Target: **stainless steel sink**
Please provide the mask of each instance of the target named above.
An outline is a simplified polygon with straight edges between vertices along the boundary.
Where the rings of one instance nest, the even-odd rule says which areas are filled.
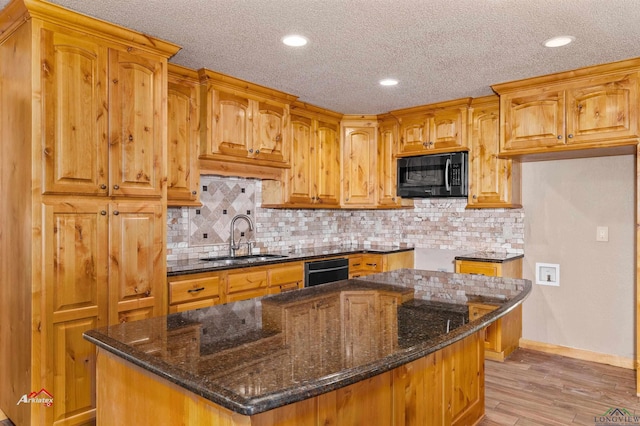
[[[264,253],[266,254],[257,254],[242,256],[231,257],[231,256],[211,257],[200,259],[204,261],[218,262],[231,265],[233,264],[251,263],[289,257],[285,255],[273,254]]]

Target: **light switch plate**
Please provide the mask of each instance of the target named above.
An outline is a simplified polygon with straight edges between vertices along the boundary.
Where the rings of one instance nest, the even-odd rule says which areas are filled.
[[[609,230],[607,226],[597,226],[596,239],[596,241],[601,242],[608,242],[609,240]]]
[[[536,263],[536,283],[540,285],[559,286],[559,264],[541,263]]]

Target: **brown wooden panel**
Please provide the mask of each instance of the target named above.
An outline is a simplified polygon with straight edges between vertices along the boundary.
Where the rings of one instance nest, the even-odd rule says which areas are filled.
[[[267,278],[267,270],[263,268],[250,268],[246,269],[242,269],[237,273],[229,273],[228,277],[227,292],[228,296],[233,293],[244,291],[257,290],[263,291],[265,295],[268,281]]]
[[[206,298],[211,298],[220,294],[220,276],[211,276],[213,277],[198,278],[189,280],[169,281],[169,304],[174,304]]]
[[[317,138],[315,144],[315,174],[316,178],[315,193],[317,198],[315,202],[323,206],[338,206],[340,202],[340,183],[341,155],[338,125],[319,121],[317,125]]]

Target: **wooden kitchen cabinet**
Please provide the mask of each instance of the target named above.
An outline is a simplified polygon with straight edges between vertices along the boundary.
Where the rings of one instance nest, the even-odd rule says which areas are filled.
[[[406,251],[384,254],[369,253],[349,255],[349,278],[355,278],[381,272],[385,272],[398,269],[414,267],[414,251]]]
[[[169,313],[181,312],[189,310],[207,307],[220,303],[221,288],[221,278],[220,274],[195,274],[183,277],[172,277],[168,278],[169,294]]]
[[[291,168],[286,170],[282,180],[263,180],[263,205],[273,207],[331,208],[340,206],[340,170],[341,158],[339,134],[339,120],[342,115],[301,103],[294,103],[291,107],[293,111],[290,116],[291,138]]]
[[[377,177],[378,181],[377,202],[378,206],[385,207],[409,207],[413,206],[413,200],[409,199],[403,199],[397,195],[397,161],[396,157],[397,153],[399,136],[399,126],[397,120],[391,115],[381,116],[379,124],[377,163]]]
[[[638,89],[639,75],[637,69],[616,69],[614,64],[585,69],[492,86],[496,92],[500,94],[501,130],[500,154],[506,156],[557,152],[588,148],[604,148],[635,144],[638,136]]]
[[[450,152],[465,149],[466,141],[467,111],[471,98],[462,99],[392,111],[390,114],[398,119],[400,138],[398,144],[398,156],[408,156],[442,152]]]
[[[277,265],[271,266],[268,269],[268,294],[275,294],[298,289],[304,287],[304,262],[294,262],[292,263],[287,263],[281,266]]]
[[[500,140],[499,133],[499,100],[497,96],[490,96],[481,98],[473,99],[469,112],[469,185],[468,208],[521,208],[521,189],[520,162],[509,159],[502,159],[498,157]]]
[[[199,78],[197,72],[174,64],[168,64],[168,83],[167,106],[168,115],[167,128],[167,202],[168,206],[200,206],[199,195],[199,179],[200,171],[197,159],[199,152],[199,119],[200,95]]]
[[[498,319],[485,329],[485,358],[497,361],[504,361],[519,345],[519,340],[522,334],[522,308],[521,305],[506,315]],[[455,273],[517,278],[522,278],[522,257],[502,262],[497,262],[466,260],[455,259]],[[487,303],[469,303],[469,320],[472,321],[494,310],[494,306]]]
[[[268,288],[267,267],[250,267],[248,268],[234,269],[233,272],[229,272],[227,277],[226,296],[225,302],[231,302],[253,298],[268,294]]]
[[[377,130],[377,122],[374,117],[368,120],[365,118],[357,120],[348,119],[342,121],[342,205],[346,207],[375,207],[377,203],[377,140],[376,136]]]
[[[1,250],[3,256],[13,259],[2,266],[2,283],[21,283],[1,290],[4,306],[0,315],[0,324],[11,324],[10,345],[0,345],[0,375],[5,379],[0,390],[0,407],[15,424],[64,425],[90,424],[95,416],[95,347],[83,339],[82,332],[118,322],[165,313],[166,230],[164,184],[165,173],[166,73],[167,60],[179,47],[105,22],[89,18],[50,3],[14,1],[0,12],[0,63],[11,65],[0,67],[0,82],[11,82],[11,90],[0,90],[0,104],[7,111],[0,126],[5,149],[0,157],[0,169],[3,193]],[[52,408],[38,404],[15,404],[23,394],[44,388],[55,397]]]
[[[261,167],[288,168],[290,164],[289,117],[289,104],[295,100],[295,96],[257,85],[202,68],[199,72],[201,87],[201,146],[200,157],[210,170],[218,171],[228,175],[248,170],[255,173]],[[232,166],[224,166],[223,162],[232,163]]]

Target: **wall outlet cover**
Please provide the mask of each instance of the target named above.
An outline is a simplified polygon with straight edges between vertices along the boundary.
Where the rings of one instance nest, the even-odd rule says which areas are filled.
[[[536,263],[536,284],[542,285],[555,286],[559,286],[559,264],[541,263]]]

